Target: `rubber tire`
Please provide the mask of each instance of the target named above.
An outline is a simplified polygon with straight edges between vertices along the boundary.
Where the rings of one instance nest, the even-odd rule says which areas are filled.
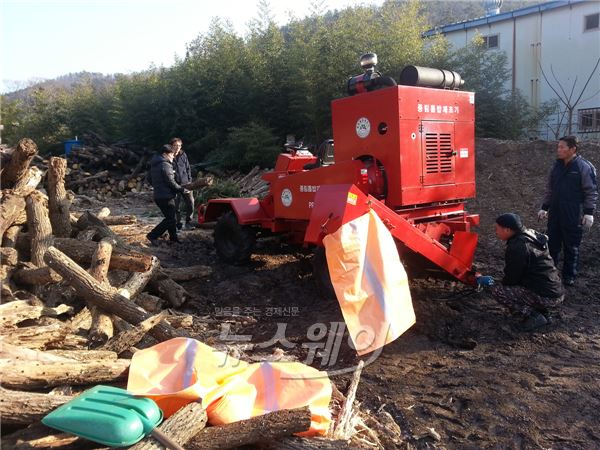
[[[329,299],[335,299],[336,297],[335,291],[331,281],[324,247],[317,247],[314,252],[312,261],[313,275],[318,293],[322,298]]]
[[[255,247],[256,239],[256,235],[255,231],[252,227],[240,225],[233,211],[229,211],[219,217],[214,230],[214,244],[218,258],[229,264],[238,265],[246,263],[249,261]]]

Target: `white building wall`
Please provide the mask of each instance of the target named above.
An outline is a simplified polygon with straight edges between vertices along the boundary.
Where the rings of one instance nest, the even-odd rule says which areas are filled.
[[[600,12],[600,2],[585,2],[511,18],[502,21],[445,33],[446,38],[457,49],[469,43],[478,31],[482,36],[499,34],[499,49],[489,51],[505,51],[513,79],[507,81],[506,87],[519,89],[530,104],[538,108],[542,103],[558,97],[544,79],[542,69],[548,79],[560,93],[557,79],[566,93],[570,93],[574,83],[576,83],[573,93],[574,101],[583,87],[600,55],[600,30],[583,31],[585,16]],[[577,130],[577,110],[584,108],[600,108],[600,70],[597,69],[574,113],[574,131]],[[544,137],[549,137],[550,130],[540,130]],[[581,137],[598,137],[598,134]]]

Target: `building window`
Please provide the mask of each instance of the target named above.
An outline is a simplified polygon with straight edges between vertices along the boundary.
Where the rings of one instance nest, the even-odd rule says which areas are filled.
[[[498,48],[499,44],[499,36],[497,35],[491,35],[487,36],[483,36],[484,43],[484,47],[488,49],[491,49]]]
[[[594,14],[585,16],[584,18],[585,22],[584,27],[584,31],[592,30],[596,30],[600,28],[600,13],[596,13]]]
[[[578,110],[578,131],[581,133],[585,133],[600,132],[600,108],[591,108],[587,109],[582,109]]]

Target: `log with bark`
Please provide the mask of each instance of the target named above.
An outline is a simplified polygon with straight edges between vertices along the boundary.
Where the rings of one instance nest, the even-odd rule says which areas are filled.
[[[70,209],[73,199],[73,195],[66,192],[64,179],[68,162],[64,158],[51,157],[49,162],[48,171],[48,179],[47,183],[49,204],[49,215],[54,235],[61,237],[70,237],[71,233],[70,213]]]
[[[17,264],[18,258],[18,254],[16,249],[8,247],[0,247],[0,264],[5,265],[13,266]]]
[[[90,275],[66,255],[54,247],[50,247],[44,256],[47,264],[67,280],[80,296],[107,311],[135,325],[149,318],[150,315],[130,300],[119,294],[115,288],[111,289],[98,284]],[[165,321],[161,321],[149,332],[156,338],[162,341],[181,336],[181,332],[168,325]]]
[[[112,320],[108,314],[95,304],[88,303],[92,319],[91,327],[88,333],[88,338],[93,346],[101,345],[108,341],[113,336],[114,332]],[[92,277],[101,284],[107,287],[110,287],[107,276],[114,242],[113,238],[104,238],[98,243],[91,262],[89,272]]]
[[[52,226],[48,214],[47,198],[38,191],[34,191],[26,198],[26,207],[29,232],[31,239],[31,250],[30,257],[32,263],[39,267],[45,266],[43,257],[47,249],[52,245],[53,241]]]
[[[37,145],[31,139],[25,138],[20,140],[15,149],[8,164],[2,168],[0,180],[0,186],[2,189],[11,188],[23,177],[29,168],[29,165],[34,156],[37,152]]]
[[[143,321],[130,329],[120,333],[108,341],[102,348],[104,350],[113,352],[120,354],[131,349],[131,348],[139,343],[149,331],[163,320],[166,316],[168,312],[164,311]]]
[[[57,283],[62,281],[62,277],[48,267],[30,267],[28,263],[25,267],[17,268],[12,275],[12,279],[15,283],[33,286],[39,286]]]
[[[162,271],[166,276],[175,281],[188,281],[193,280],[207,276],[212,274],[213,270],[210,266],[200,265],[195,266],[181,267],[170,269],[172,268],[162,268]]]
[[[113,246],[113,250],[110,261],[109,270],[122,270],[132,272],[147,272],[152,266],[152,256],[147,254],[128,250]],[[86,266],[90,264],[92,256],[96,250],[97,243],[90,241],[80,241],[76,239],[60,238],[56,238],[53,246],[77,262]]]
[[[185,447],[189,450],[208,450],[227,449],[291,435],[295,433],[307,431],[311,424],[311,415],[310,410],[307,406],[301,408],[277,411],[245,420],[239,421],[224,425],[205,428],[193,437]]]
[[[205,427],[207,420],[207,414],[201,403],[193,402],[183,407],[159,426],[158,429],[169,437],[175,442],[184,447],[190,439],[198,433]],[[157,441],[152,436],[148,436],[134,446],[129,450],[161,450],[165,447]]]
[[[40,304],[33,305],[29,302],[24,300],[16,300],[0,305],[0,326],[2,328],[16,325],[27,320],[37,319],[43,316],[56,317],[63,314],[72,312],[72,307],[65,305],[60,305],[54,309]]]
[[[73,188],[83,184],[89,183],[90,181],[100,179],[108,176],[109,172],[106,170],[97,173],[93,175],[73,181],[67,183],[70,189],[74,189]]]
[[[34,191],[41,180],[42,176],[41,170],[36,167],[31,167],[21,179],[17,183],[14,189],[1,190],[0,199],[0,235],[4,235],[5,231],[12,226],[25,223],[26,216],[24,215],[25,209],[25,198]]]
[[[57,362],[22,361],[17,362],[11,361],[0,361],[0,367],[2,374],[1,385],[8,388],[30,390],[65,385],[86,385],[117,382],[126,378],[131,361],[127,359],[119,359],[115,361],[106,360],[92,361]]]
[[[33,423],[40,420],[46,415],[58,407],[71,400],[74,396],[54,395],[11,390],[0,387],[0,413],[3,425],[11,425],[20,424],[25,425]]]
[[[40,349],[55,348],[59,347],[64,349],[71,348],[78,348],[86,345],[87,341],[85,338],[72,334],[72,330],[70,326],[66,325],[61,322],[57,322],[49,325],[24,327],[8,329],[4,328],[0,330],[3,342],[7,342],[16,345],[21,345],[31,349]]]
[[[163,271],[159,270],[154,278],[149,283],[151,291],[168,301],[171,306],[178,308],[182,306],[187,299],[191,297],[191,296],[184,288],[169,277]]]

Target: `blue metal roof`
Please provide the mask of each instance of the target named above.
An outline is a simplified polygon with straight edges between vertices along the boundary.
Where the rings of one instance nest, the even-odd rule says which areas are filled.
[[[580,3],[590,3],[594,0],[558,0],[523,8],[507,12],[469,20],[431,29],[423,33],[423,36],[426,37],[438,34],[444,34],[455,31],[479,27],[483,25],[504,21],[523,16],[540,13],[545,11]]]

